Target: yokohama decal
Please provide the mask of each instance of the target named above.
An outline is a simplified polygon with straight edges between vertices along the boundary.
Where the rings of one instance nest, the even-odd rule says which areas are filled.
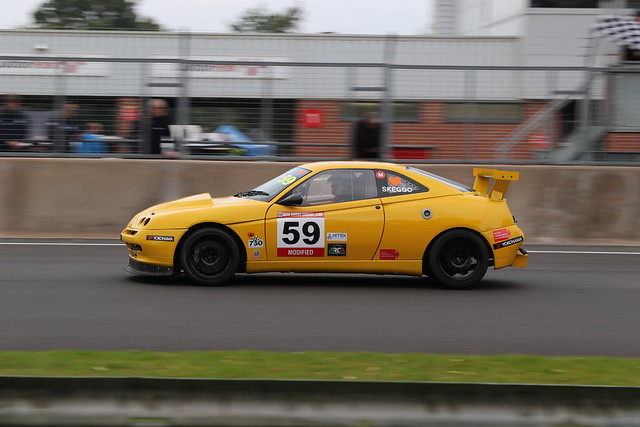
[[[498,249],[513,245],[519,243],[523,241],[523,236],[520,236],[506,241],[494,244],[493,247],[494,249]]]
[[[156,241],[173,242],[175,237],[171,236],[149,235],[148,235],[146,236],[146,240],[151,241]]]
[[[325,251],[325,220],[323,212],[278,212],[277,225],[277,257],[324,257]]]

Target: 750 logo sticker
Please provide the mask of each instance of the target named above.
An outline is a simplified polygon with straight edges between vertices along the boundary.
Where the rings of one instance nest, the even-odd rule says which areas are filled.
[[[261,248],[265,245],[264,244],[263,240],[256,236],[253,236],[248,242],[249,249],[250,248]]]

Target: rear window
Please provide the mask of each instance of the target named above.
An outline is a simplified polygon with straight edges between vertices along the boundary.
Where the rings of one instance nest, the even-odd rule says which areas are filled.
[[[400,174],[387,170],[376,170],[375,173],[376,180],[378,187],[378,191],[379,197],[385,197],[403,195],[417,193],[428,192],[429,189]]]
[[[408,165],[407,170],[430,178],[439,182],[447,185],[459,191],[464,192],[473,192],[472,188],[465,185],[456,181],[448,179],[432,173],[413,167],[409,166]]]

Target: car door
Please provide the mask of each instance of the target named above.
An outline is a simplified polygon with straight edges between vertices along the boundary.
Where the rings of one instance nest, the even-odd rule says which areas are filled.
[[[385,213],[386,224],[380,247],[378,258],[388,260],[417,260],[422,258],[426,245],[438,231],[438,225],[443,216],[439,214],[432,218],[432,212],[442,212],[435,206],[448,205],[450,201],[443,201],[441,197],[430,198],[432,194],[428,188],[404,175],[393,171],[380,169],[375,171],[376,181]]]
[[[384,211],[378,195],[373,171],[368,169],[334,169],[318,173],[290,190],[282,199],[290,195],[301,195],[302,203],[294,206],[275,203],[268,209],[266,217],[267,260],[301,260],[310,261],[371,260],[375,254],[384,229]]]

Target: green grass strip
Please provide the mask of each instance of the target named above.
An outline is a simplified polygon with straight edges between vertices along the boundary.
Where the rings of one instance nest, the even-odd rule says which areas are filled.
[[[518,355],[486,356],[405,354],[305,352],[207,351],[181,352],[110,351],[48,351],[44,352],[0,352],[0,376],[146,377],[242,379],[278,379],[376,381],[459,382],[598,385],[640,386],[640,358],[586,357],[549,357]]]

